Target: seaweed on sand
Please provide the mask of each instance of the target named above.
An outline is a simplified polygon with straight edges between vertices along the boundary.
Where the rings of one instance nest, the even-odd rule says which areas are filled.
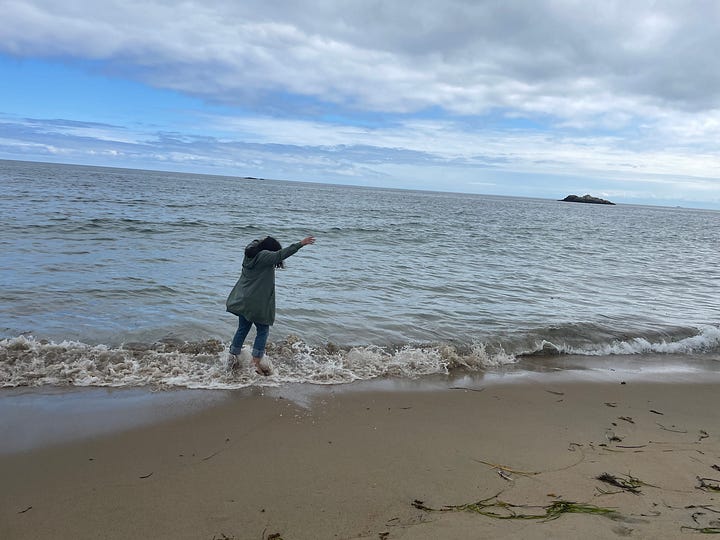
[[[523,471],[511,468],[503,465],[491,463],[489,462],[473,458],[474,461],[481,463],[502,472],[520,475],[525,476],[532,476],[542,474],[542,471]]]
[[[457,505],[446,505],[441,508],[436,509],[426,506],[423,501],[416,500],[412,503],[415,508],[430,512],[456,512],[460,511],[477,513],[489,517],[497,519],[509,519],[550,521],[560,518],[562,514],[571,513],[580,513],[602,515],[615,518],[618,514],[615,510],[588,504],[559,500],[545,506],[539,506],[517,505],[498,499],[498,494],[473,503]],[[534,509],[541,509],[543,513],[520,513],[517,509]]]
[[[665,426],[662,424],[658,422],[655,423],[663,430],[675,433],[680,433],[684,434],[689,432],[686,430],[677,428],[677,426],[673,425],[670,427]]]
[[[649,486],[651,485],[641,481],[637,478],[630,475],[622,475],[626,478],[621,478],[608,473],[604,473],[596,477],[596,479],[614,486],[618,487],[622,490],[635,494],[640,494],[641,492],[639,488],[644,485]]]
[[[696,488],[701,490],[706,491],[720,492],[720,480],[713,479],[709,478],[703,478],[698,476],[697,479],[700,484]]]
[[[720,534],[720,527],[699,527],[681,526],[681,530],[690,530],[698,532],[705,534]]]
[[[472,460],[487,466],[506,473],[515,474],[523,476],[534,476],[549,472],[557,472],[567,470],[578,465],[584,460],[585,456],[580,444],[576,443],[571,443],[569,449],[570,451],[574,452],[576,448],[580,449],[580,459],[569,465],[563,467],[541,471],[528,471],[518,470],[507,466],[473,458]]]

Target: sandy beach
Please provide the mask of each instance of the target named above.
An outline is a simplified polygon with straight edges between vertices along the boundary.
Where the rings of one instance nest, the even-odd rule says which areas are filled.
[[[261,389],[225,393],[176,415],[83,438],[0,455],[0,536],[5,539],[151,538],[156,539],[301,539],[636,538],[676,538],[720,530],[720,398],[718,373],[661,376],[651,383],[608,371],[581,379],[561,373],[529,374],[519,377],[434,379],[430,382],[400,381],[330,387]],[[546,519],[500,519],[464,508],[450,508],[486,500],[475,508],[487,513],[541,516]],[[564,513],[547,520],[566,501],[587,505],[592,513]],[[596,479],[606,473],[624,486]],[[143,416],[142,407],[129,410],[128,414]]]

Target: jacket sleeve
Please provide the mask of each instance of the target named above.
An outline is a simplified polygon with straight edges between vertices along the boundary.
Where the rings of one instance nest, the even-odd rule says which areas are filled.
[[[297,242],[278,251],[273,252],[273,251],[264,250],[258,253],[255,257],[257,260],[256,265],[261,266],[274,266],[297,252],[302,246],[301,242]]]

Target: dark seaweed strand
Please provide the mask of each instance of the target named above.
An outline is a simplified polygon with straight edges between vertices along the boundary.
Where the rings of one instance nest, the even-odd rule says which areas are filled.
[[[540,520],[549,521],[557,519],[564,513],[580,513],[610,516],[616,514],[615,510],[593,505],[561,500],[546,506],[535,506],[517,505],[500,500],[496,495],[473,503],[458,505],[447,505],[438,510],[425,506],[422,501],[415,500],[412,506],[427,511],[462,511],[476,513],[496,519]],[[542,508],[545,512],[541,514],[527,514],[515,512],[515,508]],[[490,510],[490,508],[501,508],[509,513],[503,514]]]

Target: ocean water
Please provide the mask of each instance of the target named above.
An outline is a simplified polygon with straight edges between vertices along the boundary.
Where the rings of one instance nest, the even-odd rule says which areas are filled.
[[[386,376],[413,377],[459,370],[480,371],[524,361],[541,365],[566,354],[576,358],[604,356],[661,358],[670,354],[688,364],[720,361],[720,211],[623,205],[610,206],[478,195],[394,190],[162,172],[0,161],[0,387],[49,385],[223,388],[290,383],[340,383]],[[287,260],[287,269],[276,272],[278,314],[267,349],[277,371],[270,378],[259,378],[249,370],[226,371],[227,347],[238,322],[225,310],[224,301],[239,275],[244,245],[269,233],[286,245],[313,233],[318,241]]]

